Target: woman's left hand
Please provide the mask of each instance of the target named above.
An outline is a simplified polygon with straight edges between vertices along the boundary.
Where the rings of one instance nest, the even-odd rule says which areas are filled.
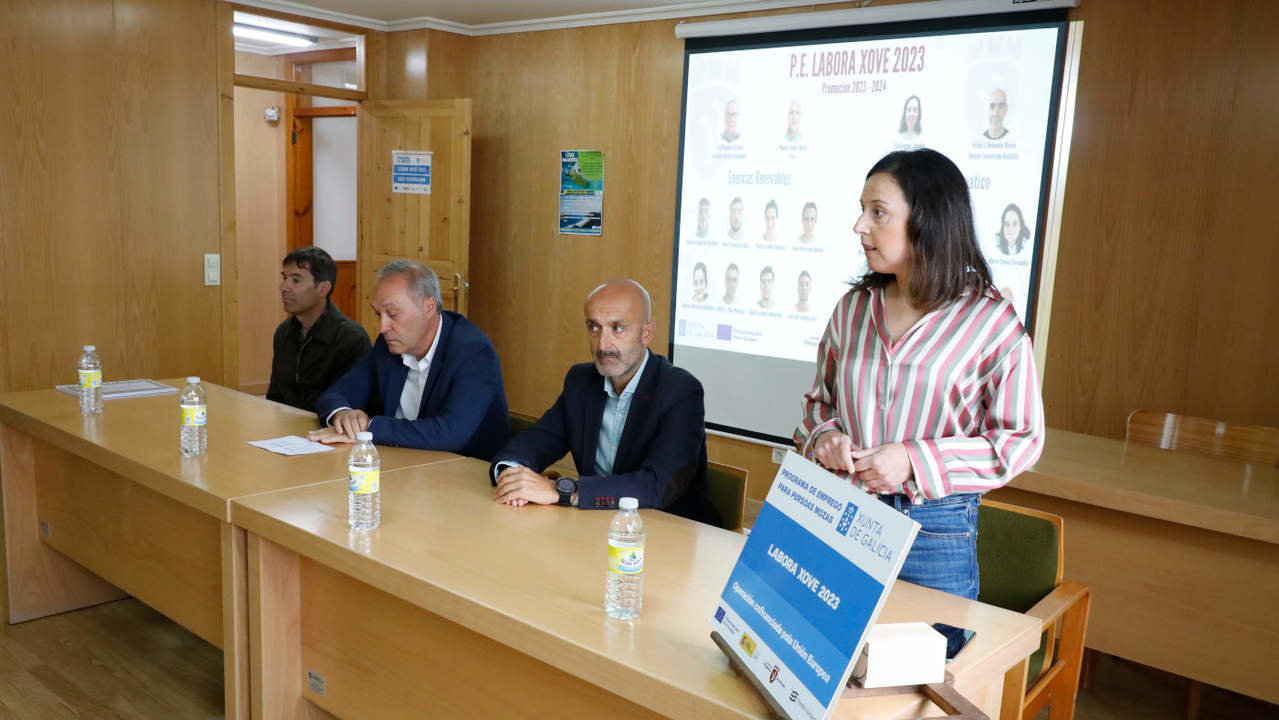
[[[898,492],[903,484],[913,477],[913,471],[907,450],[902,443],[890,443],[863,450],[853,450],[854,468],[858,478],[869,492],[888,493]]]

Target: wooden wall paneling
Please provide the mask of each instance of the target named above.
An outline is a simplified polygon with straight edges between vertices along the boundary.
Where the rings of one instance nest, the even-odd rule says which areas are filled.
[[[428,99],[471,98],[471,79],[473,67],[472,54],[473,39],[467,36],[435,30],[427,30],[426,89]]]
[[[422,29],[387,33],[385,70],[386,74],[385,98],[398,100],[427,99],[428,39],[429,30]]]
[[[364,80],[364,88],[368,94],[368,99],[388,99],[387,65],[389,61],[387,49],[389,33],[369,30],[365,35],[362,43],[357,45],[357,65]]]
[[[222,373],[222,334],[208,332],[208,327],[221,327],[221,288],[203,286],[203,254],[220,251],[216,5],[214,0],[199,0],[177,4],[161,0],[116,0],[114,18],[114,65],[110,81],[118,85],[106,104],[117,110],[114,160],[119,173],[112,191],[119,206],[121,253],[126,295],[122,308],[106,308],[127,318],[123,340],[131,347],[125,372],[132,377],[164,377],[194,375],[218,378]]]
[[[217,66],[220,250],[222,258],[221,268],[222,278],[221,309],[223,318],[222,337],[223,355],[221,384],[231,387],[238,387],[241,367],[239,327],[240,323],[239,304],[240,297],[238,264],[240,256],[236,232],[237,225],[235,179],[235,135],[236,131],[234,73],[236,63],[233,33],[233,12],[227,3],[218,3],[215,7],[216,20],[215,27]]]
[[[1250,424],[1279,425],[1279,378],[1273,371],[1279,352],[1279,315],[1273,268],[1279,267],[1279,206],[1268,199],[1277,183],[1273,159],[1279,151],[1279,108],[1265,69],[1274,67],[1279,28],[1273,3],[1239,0],[1206,6],[1186,0],[1162,4],[1154,28],[1145,3],[1084,3],[1072,16],[1086,23],[1068,188],[1065,203],[1044,394],[1049,425],[1070,430],[1120,438],[1128,412],[1144,407]]]
[[[272,339],[275,328],[286,316],[279,302],[279,264],[286,253],[285,155],[289,134],[288,118],[284,117],[285,94],[238,86],[235,90],[235,184],[238,267],[239,325],[238,340],[239,388],[248,392],[265,389],[269,381],[273,351]],[[250,72],[278,73],[283,64],[275,57],[238,53],[237,66]],[[266,122],[263,112],[269,106],[281,107],[282,119],[273,126]]]
[[[336,261],[337,269],[337,279],[331,300],[348,318],[358,318],[360,310],[357,289],[357,261]]]
[[[1,85],[15,110],[0,117],[0,131],[6,139],[0,151],[0,220],[3,224],[3,327],[0,389],[21,390],[72,381],[74,361],[83,343],[97,344],[107,380],[125,377],[128,349],[124,334],[128,321],[121,311],[126,263],[120,240],[119,206],[112,190],[117,184],[118,133],[112,108],[113,46],[111,34],[112,2],[7,3],[0,19],[3,36]],[[85,109],[95,119],[86,122]]]
[[[1279,130],[1279,93],[1275,92],[1274,69],[1279,66],[1279,5],[1263,0],[1244,1],[1235,36],[1239,52],[1225,126],[1203,152],[1222,154],[1217,177],[1224,192],[1198,186],[1209,194],[1210,230],[1199,236],[1200,258],[1196,265],[1202,290],[1194,316],[1200,335],[1184,359],[1190,362],[1186,411],[1213,417],[1279,427],[1279,327],[1279,288],[1275,268],[1279,267],[1279,211],[1273,200],[1279,185]],[[1231,68],[1228,56],[1204,70],[1203,84],[1222,82]],[[1215,346],[1224,352],[1207,351]],[[1230,285],[1242,291],[1225,290]]]

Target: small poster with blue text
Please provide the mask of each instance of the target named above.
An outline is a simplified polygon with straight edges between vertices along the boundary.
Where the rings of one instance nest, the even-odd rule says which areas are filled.
[[[431,195],[431,179],[432,151],[392,151],[392,193]]]
[[[879,613],[918,530],[919,524],[791,451],[781,467],[711,619],[711,625],[778,704],[793,718],[827,719],[842,693],[866,635]]]

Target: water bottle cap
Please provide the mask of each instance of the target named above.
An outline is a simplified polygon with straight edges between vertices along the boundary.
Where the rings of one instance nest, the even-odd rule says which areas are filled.
[[[636,498],[632,497],[624,497],[619,499],[619,508],[622,510],[630,511],[638,509],[638,503]]]
[[[357,440],[360,442],[371,442],[373,438],[372,432],[366,431],[362,431],[357,433]]]
[[[200,384],[200,377],[196,376],[188,376],[186,381],[190,384]]]
[[[94,345],[86,345],[82,347],[85,352],[92,352],[96,351],[96,346]]]

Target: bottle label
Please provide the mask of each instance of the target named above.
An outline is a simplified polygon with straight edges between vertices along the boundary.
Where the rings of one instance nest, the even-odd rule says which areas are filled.
[[[79,380],[80,388],[87,390],[100,387],[101,383],[101,370],[79,370]]]
[[[380,491],[380,470],[349,467],[349,492],[359,494],[372,494]]]
[[[644,559],[644,545],[640,543],[616,543],[610,540],[608,551],[608,571],[625,575],[634,575],[643,573]]]
[[[207,408],[203,406],[199,406],[181,405],[182,417],[182,422],[183,426],[205,426],[207,418]]]

